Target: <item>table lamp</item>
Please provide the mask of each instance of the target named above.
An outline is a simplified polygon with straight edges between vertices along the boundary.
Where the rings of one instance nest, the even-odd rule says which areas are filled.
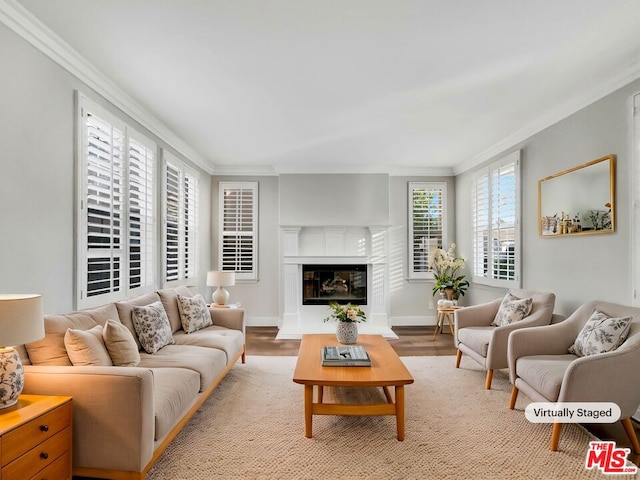
[[[210,271],[207,275],[207,286],[219,287],[212,293],[212,299],[215,305],[221,306],[226,305],[229,299],[229,292],[223,287],[227,286],[231,286],[235,285],[235,271]]]
[[[24,372],[20,356],[12,346],[20,345],[41,339],[45,336],[44,325],[44,319],[41,295],[27,294],[0,294],[0,409],[10,407],[16,403],[24,385]]]

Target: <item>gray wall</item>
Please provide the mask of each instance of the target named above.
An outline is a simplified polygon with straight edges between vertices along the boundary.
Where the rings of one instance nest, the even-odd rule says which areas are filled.
[[[74,200],[75,184],[75,128],[74,91],[79,90],[117,115],[156,142],[160,148],[166,145],[133,120],[120,112],[78,80],[0,23],[0,59],[3,73],[0,80],[0,293],[38,293],[43,295],[45,313],[66,312],[74,310],[75,242]],[[200,232],[201,265],[210,264],[210,184],[208,175],[201,171]],[[204,290],[206,270],[202,269],[196,289]]]
[[[591,299],[599,299],[632,305],[632,233],[631,222],[632,194],[631,183],[632,173],[630,153],[631,143],[631,96],[640,90],[640,81],[636,81],[533,136],[516,147],[522,149],[522,284],[524,288],[549,290],[556,293],[556,309],[557,313],[569,314],[579,305]],[[538,234],[538,180],[545,177],[607,155],[616,154],[616,231],[612,234],[590,235],[541,238]],[[468,172],[457,177],[457,236],[460,249],[468,257],[471,253],[471,178]],[[472,285],[468,292],[469,299],[473,304],[503,295],[504,290]]]

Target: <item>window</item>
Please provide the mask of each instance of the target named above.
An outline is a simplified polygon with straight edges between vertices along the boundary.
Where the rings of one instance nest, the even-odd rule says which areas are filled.
[[[409,182],[409,258],[409,279],[416,279],[433,278],[429,266],[431,253],[435,248],[443,246],[446,221],[446,183],[431,183]]]
[[[237,280],[257,280],[257,251],[258,199],[258,182],[220,182],[219,187],[220,198],[219,205],[220,210],[219,215],[220,222],[219,229],[219,268],[224,271],[235,271]]]
[[[78,237],[77,308],[85,308],[124,298],[152,288],[155,280],[154,261],[154,170],[156,150],[155,144],[83,96],[79,96],[79,104],[78,193]]]
[[[472,201],[473,223],[473,268],[474,282],[516,289],[520,284],[520,232],[519,227],[520,205],[520,189],[519,185],[520,153],[516,152],[478,172],[474,175]]]
[[[195,279],[197,275],[197,263],[198,185],[198,176],[175,157],[164,151],[165,164],[164,241],[164,283],[184,280]]]

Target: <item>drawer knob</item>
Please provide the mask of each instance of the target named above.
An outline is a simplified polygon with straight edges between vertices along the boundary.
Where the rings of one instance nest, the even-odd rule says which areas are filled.
[[[44,460],[47,460],[49,457],[48,453],[44,452],[40,453],[40,458]]]
[[[40,427],[39,427],[42,432],[48,432],[49,430],[49,426],[45,424],[46,425],[40,425]]]

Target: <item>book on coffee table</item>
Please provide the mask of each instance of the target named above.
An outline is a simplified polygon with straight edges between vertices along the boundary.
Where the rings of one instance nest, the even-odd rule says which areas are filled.
[[[371,360],[363,346],[326,346],[321,350],[322,366],[371,366]]]

